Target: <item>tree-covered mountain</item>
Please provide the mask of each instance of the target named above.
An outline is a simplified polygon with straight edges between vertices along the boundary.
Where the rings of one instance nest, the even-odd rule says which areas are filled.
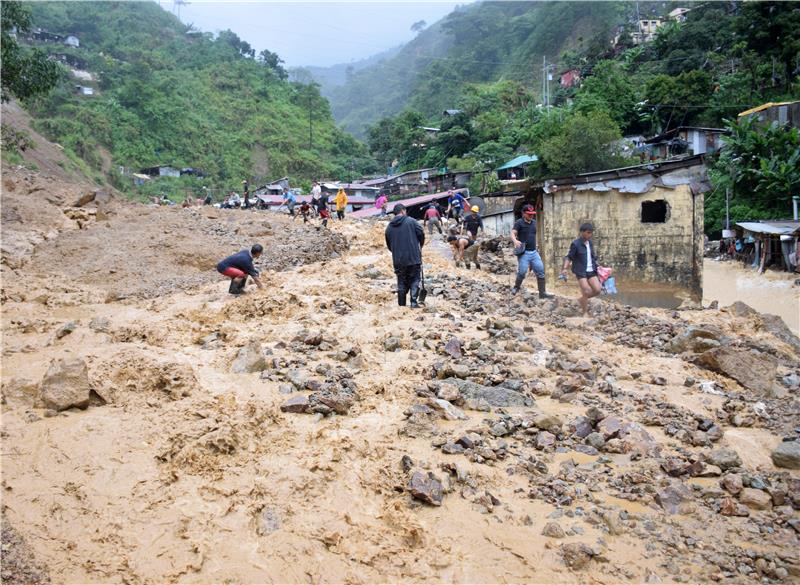
[[[216,36],[191,29],[153,2],[46,2],[25,4],[32,14],[33,25],[49,33],[78,36],[80,47],[67,47],[60,43],[45,43],[35,38],[30,41],[71,64],[62,68],[60,85],[46,97],[24,102],[34,117],[37,130],[63,146],[76,160],[83,161],[100,181],[103,173],[121,187],[128,183],[118,176],[118,166],[136,168],[161,164],[202,169],[210,184],[224,185],[246,177],[260,179],[289,175],[298,180],[324,177],[345,178],[370,169],[373,163],[362,144],[335,126],[327,100],[320,95],[318,85],[290,82],[278,56],[266,50],[259,54],[230,30]],[[83,95],[75,86],[92,87],[94,95]]]
[[[428,118],[456,105],[468,84],[513,80],[528,86],[538,86],[542,77],[543,56],[551,61],[568,48],[601,52],[607,47],[614,26],[621,20],[624,6],[621,2],[481,2],[460,7],[421,33],[390,59],[353,73],[345,85],[329,96],[335,117],[344,128],[358,136],[364,136],[367,126],[410,107]]]

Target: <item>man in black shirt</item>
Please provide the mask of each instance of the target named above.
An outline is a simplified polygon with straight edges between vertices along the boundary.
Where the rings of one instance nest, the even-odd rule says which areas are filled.
[[[536,213],[532,204],[525,204],[522,209],[522,217],[513,226],[511,234],[515,254],[518,258],[518,269],[515,284],[511,291],[513,296],[517,294],[529,269],[533,270],[537,277],[539,297],[543,299],[552,298],[553,295],[546,293],[544,266],[536,247],[536,222],[534,218]]]
[[[255,244],[248,250],[243,250],[224,259],[218,263],[217,268],[218,272],[227,277],[231,278],[231,283],[229,289],[229,293],[237,295],[243,293],[246,283],[248,275],[252,277],[254,281],[259,288],[263,288],[263,284],[259,277],[259,272],[254,265],[253,260],[261,256],[264,248],[259,244]]]
[[[393,211],[395,217],[388,225],[385,232],[385,240],[388,248],[392,254],[393,265],[397,280],[398,306],[406,306],[406,295],[410,290],[411,308],[418,308],[418,298],[421,275],[421,248],[425,240],[424,231],[417,221],[407,215],[405,205],[396,204]]]
[[[477,240],[478,231],[484,232],[483,220],[479,213],[479,207],[475,205],[471,207],[471,213],[464,218],[463,223],[472,240]]]

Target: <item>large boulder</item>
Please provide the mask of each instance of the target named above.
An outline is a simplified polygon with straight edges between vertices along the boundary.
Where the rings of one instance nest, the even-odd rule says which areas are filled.
[[[771,455],[774,466],[791,469],[800,469],[800,442],[796,441],[780,442]]]
[[[232,365],[232,373],[250,373],[262,371],[266,368],[266,362],[260,342],[253,340],[240,349],[238,354]]]
[[[673,338],[670,342],[665,345],[665,350],[672,353],[679,353],[690,352],[701,353],[720,346],[726,341],[721,331],[715,327],[709,326],[689,326]]]
[[[59,411],[74,407],[81,408],[87,408],[90,401],[91,386],[88,375],[88,370],[85,361],[79,358],[66,359],[59,359],[52,362],[41,383],[41,395],[43,407]]]
[[[459,388],[461,395],[465,400],[480,401],[484,401],[494,407],[506,407],[531,406],[534,401],[529,397],[518,391],[503,387],[491,387],[456,378],[449,378],[443,381],[452,384]]]
[[[761,317],[764,329],[773,334],[777,338],[791,346],[795,351],[800,352],[800,338],[792,332],[783,320],[779,316],[770,314],[762,314]]]
[[[766,394],[772,390],[777,368],[774,358],[764,353],[755,354],[749,351],[727,347],[720,347],[702,353],[698,358],[697,363],[709,369],[723,374],[735,380],[747,389]]]

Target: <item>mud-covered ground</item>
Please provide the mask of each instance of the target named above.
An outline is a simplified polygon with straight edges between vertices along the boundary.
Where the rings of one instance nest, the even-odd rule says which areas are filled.
[[[423,311],[396,307],[382,223],[335,222],[327,233],[274,214],[150,208],[97,199],[75,210],[81,191],[55,198],[42,214],[29,215],[25,190],[44,178],[11,173],[3,177],[3,556],[18,559],[2,574],[4,582],[126,583],[461,582],[617,583],[672,582],[791,583],[800,579],[800,457],[795,440],[800,422],[800,343],[781,322],[738,305],[722,310],[671,311],[628,308],[597,300],[583,319],[571,297],[542,302],[527,292],[512,299],[502,266],[512,261],[507,253],[483,253],[481,273],[453,267],[443,242],[424,248],[429,298]],[[233,299],[212,267],[218,259],[256,241],[264,244],[267,289]]]

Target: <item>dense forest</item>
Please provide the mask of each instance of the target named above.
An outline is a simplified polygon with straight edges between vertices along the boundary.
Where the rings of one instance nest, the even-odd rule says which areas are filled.
[[[734,220],[785,215],[790,206],[790,194],[800,189],[800,167],[790,162],[800,157],[797,131],[784,129],[770,133],[736,123],[737,113],[764,102],[800,97],[800,2],[715,2],[693,3],[639,2],[639,17],[663,21],[652,41],[634,45],[630,37],[636,13],[635,3],[487,3],[452,13],[439,26],[451,35],[453,62],[434,61],[415,80],[402,112],[380,119],[366,129],[370,150],[382,165],[408,168],[433,166],[478,171],[490,169],[518,154],[536,154],[540,160],[530,169],[533,177],[565,175],[640,162],[623,148],[622,136],[652,136],[682,125],[730,126],[735,163],[724,160],[711,168],[715,189],[707,198],[707,230],[719,229],[726,188],[732,187]],[[550,107],[542,107],[541,72],[517,63],[527,49],[528,63],[535,62],[540,50],[567,47],[553,58]],[[582,81],[570,87],[560,87],[557,74],[570,69],[580,72]],[[677,6],[691,8],[684,22],[671,21],[666,15]],[[533,37],[513,37],[519,31],[530,32],[521,23],[537,23]],[[588,13],[593,27],[579,37],[576,31]],[[441,128],[433,139],[422,127]],[[442,105],[459,111],[454,115],[443,115]],[[369,68],[355,76],[368,77]]]
[[[66,47],[61,43],[31,42],[51,54],[60,53],[92,75],[91,81],[73,78],[69,66],[61,66],[58,86],[48,95],[27,100],[24,104],[34,116],[36,129],[59,144],[97,180],[111,179],[120,188],[130,184],[119,175],[118,166],[137,168],[162,164],[198,168],[206,175],[205,184],[232,185],[244,178],[266,179],[289,175],[296,179],[349,178],[373,168],[374,163],[362,144],[335,126],[327,100],[320,95],[318,84],[289,82],[279,56],[266,50],[257,56],[251,46],[229,30],[216,36],[191,29],[153,2],[45,2],[24,4],[31,11],[32,25],[52,33],[78,36],[80,48]],[[93,96],[76,93],[76,85],[93,87]]]

